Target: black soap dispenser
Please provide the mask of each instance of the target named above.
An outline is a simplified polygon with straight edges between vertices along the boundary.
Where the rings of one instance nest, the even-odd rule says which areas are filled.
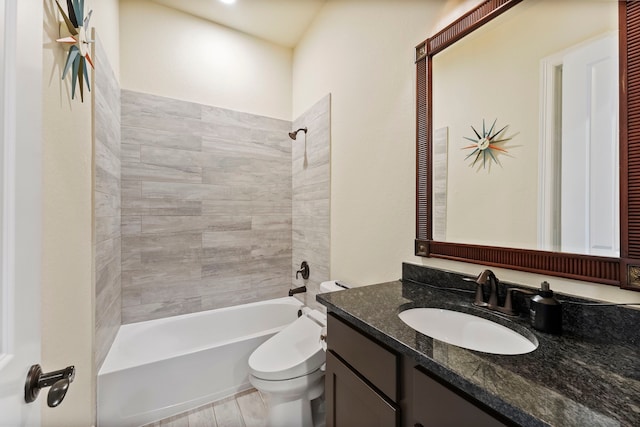
[[[531,324],[534,328],[543,332],[554,334],[560,334],[562,330],[562,308],[560,302],[554,298],[553,293],[548,282],[543,281],[537,295],[531,298],[530,307]]]

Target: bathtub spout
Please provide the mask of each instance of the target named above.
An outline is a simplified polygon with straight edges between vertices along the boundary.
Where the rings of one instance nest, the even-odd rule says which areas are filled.
[[[307,291],[306,286],[301,286],[303,287],[299,287],[292,289],[290,289],[288,295],[291,296],[298,293],[303,293]]]

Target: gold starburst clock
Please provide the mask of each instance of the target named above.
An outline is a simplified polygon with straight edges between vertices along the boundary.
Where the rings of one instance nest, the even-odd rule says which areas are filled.
[[[471,137],[465,137],[463,138],[474,143],[462,148],[465,149],[472,149],[471,153],[465,157],[465,160],[475,155],[471,164],[472,168],[481,157],[482,159],[483,168],[486,168],[487,159],[500,164],[495,156],[493,150],[506,153],[508,151],[496,145],[512,139],[510,138],[504,138],[500,139],[500,135],[505,131],[508,125],[495,132],[496,119],[488,130],[486,128],[484,119],[483,118],[482,131],[481,135],[472,125],[471,127],[475,134],[475,138]]]
[[[93,68],[95,68],[89,52],[89,44],[94,42],[87,38],[87,32],[88,26],[92,13],[90,10],[85,18],[84,11],[84,0],[67,0],[68,15],[65,13],[58,0],[55,0],[59,10],[62,15],[68,31],[70,35],[56,40],[60,43],[70,45],[62,76],[63,81],[70,69],[72,76],[72,99],[75,99],[76,81],[78,84],[82,103],[83,101],[83,90],[85,80],[88,91],[90,89],[87,62]]]

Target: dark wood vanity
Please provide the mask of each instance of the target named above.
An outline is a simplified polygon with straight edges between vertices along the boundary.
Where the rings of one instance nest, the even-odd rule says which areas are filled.
[[[338,427],[371,426],[520,426],[533,427],[550,425],[568,427],[599,426],[640,426],[640,415],[635,409],[640,398],[640,378],[636,356],[640,353],[640,310],[626,307],[578,305],[595,302],[564,295],[556,294],[563,302],[563,334],[555,335],[534,330],[526,313],[525,300],[518,301],[521,317],[511,318],[473,305],[474,289],[462,274],[404,263],[402,280],[318,295],[316,299],[328,309],[327,356],[325,391],[327,410],[327,426]],[[520,355],[496,354],[470,350],[429,337],[410,327],[399,318],[398,313],[417,307],[429,307],[463,312],[499,323],[523,335],[530,334],[539,344],[535,350]]]
[[[328,341],[326,383],[327,426],[371,427],[375,426],[386,427],[436,427],[457,426],[498,427],[515,425],[481,403],[437,379],[410,357],[404,356],[375,339],[356,329],[334,314],[328,314]]]

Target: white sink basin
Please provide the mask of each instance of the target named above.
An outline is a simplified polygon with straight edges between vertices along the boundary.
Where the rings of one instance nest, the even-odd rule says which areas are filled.
[[[415,330],[438,340],[461,347],[487,353],[506,355],[526,354],[538,348],[537,340],[533,337],[534,342],[519,333],[499,324],[483,318],[468,314],[449,310],[433,308],[414,308],[402,312],[398,315],[402,321]]]

